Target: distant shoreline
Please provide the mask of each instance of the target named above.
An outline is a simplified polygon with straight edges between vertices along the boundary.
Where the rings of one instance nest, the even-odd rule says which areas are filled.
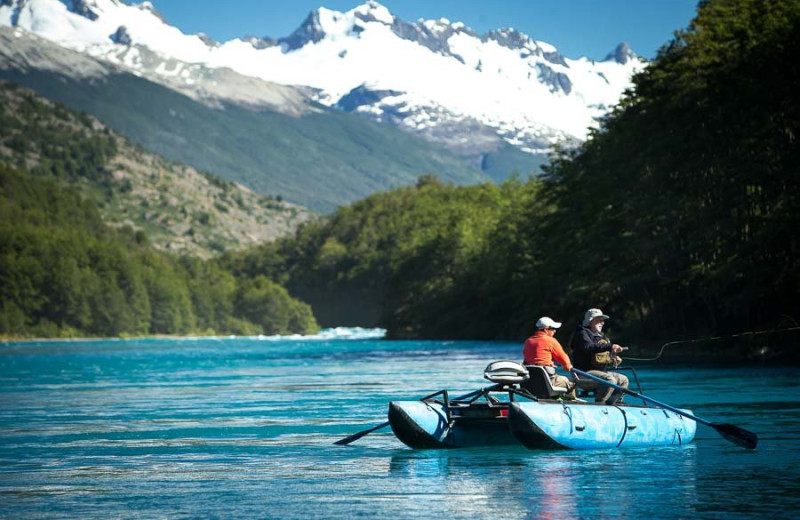
[[[800,350],[795,337],[800,333],[774,338],[770,341],[698,341],[672,345],[666,344],[656,347],[640,347],[633,345],[623,358],[625,367],[644,368],[655,365],[664,366],[728,367],[737,366],[767,367],[780,365],[800,366]],[[304,336],[298,335],[247,336],[225,335],[155,335],[120,337],[42,338],[0,338],[0,347],[16,344],[29,346],[37,344],[48,345],[63,343],[74,343],[171,341],[233,340],[258,341],[270,342],[285,341],[373,340],[394,341],[386,337],[384,329],[351,327],[340,327],[321,330],[320,334]],[[515,340],[484,340],[488,343],[515,343]],[[416,341],[443,341],[440,339],[420,339]],[[456,341],[476,341],[472,340],[451,340]]]
[[[145,336],[127,336],[105,337],[76,337],[54,338],[26,338],[8,337],[0,336],[0,343],[23,343],[46,342],[69,342],[112,341],[121,340],[119,341],[150,339],[195,339],[221,337],[223,336],[203,335],[149,335]],[[231,336],[224,336],[225,337],[233,337]]]
[[[385,339],[387,330],[380,328],[346,327],[335,327],[331,328],[325,328],[316,334],[304,335],[297,334],[279,335],[250,335],[246,336],[228,335],[167,335],[163,334],[136,336],[61,338],[13,338],[0,336],[0,345],[11,343],[43,343],[76,342],[125,341],[170,340],[236,339],[270,341],[283,340],[318,340],[371,339]]]

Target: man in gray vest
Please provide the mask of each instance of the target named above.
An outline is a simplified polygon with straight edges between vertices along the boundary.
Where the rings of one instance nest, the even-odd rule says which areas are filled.
[[[577,329],[572,338],[571,344],[572,354],[571,359],[575,367],[624,388],[628,388],[629,382],[627,377],[616,372],[609,372],[608,368],[612,365],[616,368],[622,360],[618,355],[625,348],[611,342],[602,332],[605,321],[609,316],[604,314],[600,309],[592,308],[585,313],[583,322]],[[620,403],[624,394],[620,391],[593,381],[584,380],[579,380],[578,386],[583,389],[595,390],[595,401],[610,404]]]

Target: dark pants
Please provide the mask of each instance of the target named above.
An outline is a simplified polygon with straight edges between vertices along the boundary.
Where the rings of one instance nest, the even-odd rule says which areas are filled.
[[[553,387],[562,387],[568,390],[564,397],[566,397],[573,400],[576,399],[576,387],[575,383],[567,377],[557,374],[547,376],[551,379],[550,380]]]

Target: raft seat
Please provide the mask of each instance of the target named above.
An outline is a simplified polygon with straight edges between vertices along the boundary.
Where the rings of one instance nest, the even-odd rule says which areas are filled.
[[[543,366],[535,365],[524,365],[529,374],[529,379],[520,385],[522,387],[528,390],[533,395],[538,398],[547,399],[562,397],[567,394],[568,389],[560,386],[553,386],[549,376]]]
[[[511,386],[527,381],[529,376],[528,371],[524,366],[517,362],[505,360],[491,362],[486,368],[484,374],[484,378],[496,384],[507,386]]]

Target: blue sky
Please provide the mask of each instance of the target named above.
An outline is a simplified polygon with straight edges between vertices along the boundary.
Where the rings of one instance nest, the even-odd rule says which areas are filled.
[[[621,42],[626,41],[637,54],[652,60],[659,47],[671,39],[675,30],[686,28],[695,15],[697,0],[381,0],[393,14],[407,21],[444,18],[464,23],[482,35],[490,30],[510,26],[536,39],[555,45],[563,55],[572,58],[584,56],[594,59],[601,59]],[[279,37],[288,35],[303,21],[309,12],[321,6],[338,11],[348,11],[366,0],[227,0],[152,0],[153,5],[162,13],[169,23],[188,33],[204,32],[216,41],[225,41],[245,35]]]

